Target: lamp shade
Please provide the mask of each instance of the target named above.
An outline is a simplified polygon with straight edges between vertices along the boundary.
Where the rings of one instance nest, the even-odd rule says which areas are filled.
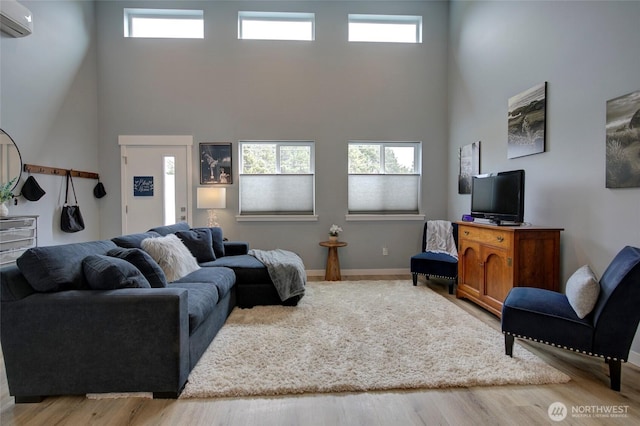
[[[202,209],[226,209],[226,188],[197,187],[197,208]]]

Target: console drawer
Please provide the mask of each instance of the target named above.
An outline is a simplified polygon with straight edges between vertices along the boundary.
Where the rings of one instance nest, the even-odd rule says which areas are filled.
[[[460,230],[459,237],[472,241],[498,247],[512,247],[513,233],[506,230],[496,229],[481,229],[463,226]]]

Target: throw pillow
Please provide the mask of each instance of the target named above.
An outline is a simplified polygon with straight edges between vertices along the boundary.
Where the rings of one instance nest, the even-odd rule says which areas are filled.
[[[142,241],[142,249],[146,251],[158,264],[164,272],[168,281],[172,282],[177,280],[200,268],[197,261],[178,237],[174,234],[170,234],[163,237],[153,238],[146,239]]]
[[[175,233],[198,261],[200,263],[217,260],[213,248],[211,231],[207,228],[198,228],[187,231],[179,231]]]
[[[69,290],[80,290],[89,288],[82,270],[82,261],[87,255],[99,254],[103,255],[117,246],[112,241],[92,241],[90,242],[74,243],[61,245],[34,247],[29,249],[17,259],[17,266],[33,289],[39,292],[53,292]]]
[[[220,258],[225,256],[225,249],[223,241],[224,241],[223,236],[222,228],[218,227],[211,227],[210,230],[212,237],[213,248],[216,258]]]
[[[106,255],[113,257],[119,258],[127,261],[137,268],[144,276],[148,281],[152,288],[163,288],[167,286],[167,280],[163,271],[154,259],[149,254],[142,250],[137,248],[117,248],[108,251]]]
[[[104,255],[90,255],[83,259],[82,263],[82,267],[85,278],[90,288],[97,290],[109,290],[125,288],[150,288],[150,284],[147,280],[137,268],[125,260]]]
[[[584,265],[577,270],[568,280],[566,284],[565,293],[570,304],[576,313],[578,317],[582,319],[592,311],[597,301],[600,290],[600,286],[594,274],[588,265]]]
[[[144,239],[153,237],[157,237],[162,236],[156,232],[148,231],[149,232],[125,235],[112,238],[112,240],[117,246],[125,248],[141,248],[141,243]]]

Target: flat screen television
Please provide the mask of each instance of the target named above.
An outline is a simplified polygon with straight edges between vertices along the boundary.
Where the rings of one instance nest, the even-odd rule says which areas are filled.
[[[518,225],[524,222],[524,200],[525,178],[524,170],[515,170],[472,176],[471,213],[472,217],[486,219],[498,225]]]

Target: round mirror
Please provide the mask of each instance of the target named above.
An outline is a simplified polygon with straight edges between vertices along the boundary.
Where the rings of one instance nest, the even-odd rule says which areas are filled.
[[[0,186],[15,179],[11,189],[15,189],[19,182],[22,170],[22,159],[18,147],[10,136],[0,128]]]

